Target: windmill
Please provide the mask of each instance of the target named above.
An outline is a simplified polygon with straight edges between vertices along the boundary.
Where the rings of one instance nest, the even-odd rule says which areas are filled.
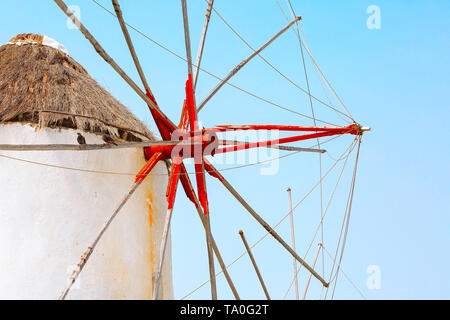
[[[130,179],[147,161],[141,147],[74,152],[74,147],[119,147],[104,142],[102,136],[106,134],[121,146],[155,140],[153,133],[122,104],[96,82],[80,64],[74,60],[60,44],[46,36],[31,34],[20,34],[9,40],[7,44],[0,46],[0,129],[1,143],[8,143],[17,148],[40,147],[48,151],[31,151],[27,152],[5,151],[0,154],[3,208],[0,213],[3,255],[0,260],[3,272],[0,278],[0,297],[10,299],[54,299],[61,290],[73,263],[78,260],[78,255],[90,241],[107,214],[114,209],[116,199],[120,200],[129,187]],[[118,222],[110,227],[89,266],[69,298],[99,299],[115,299],[124,297],[146,299],[151,298],[152,270],[156,260],[156,249],[166,205],[163,185],[167,184],[167,169],[164,162],[154,168],[152,177],[146,180],[124,209]],[[169,258],[163,272],[163,296],[169,299],[172,295],[171,263]],[[124,233],[122,228],[133,232]],[[70,148],[65,150],[63,143]]]
[[[217,154],[264,147],[275,147],[282,148],[287,143],[344,135],[354,135],[357,139],[370,129],[361,126],[355,122],[347,126],[337,127],[266,125],[244,125],[240,126],[222,125],[211,128],[200,128],[198,124],[198,114],[208,102],[227,82],[282,34],[298,23],[301,17],[295,17],[282,29],[244,60],[226,76],[217,85],[203,101],[197,104],[195,91],[202,58],[202,54],[214,1],[209,1],[199,49],[195,65],[192,58],[186,0],[181,0],[185,38],[187,68],[186,97],[182,105],[181,117],[178,125],[169,119],[160,108],[144,74],[129,34],[118,0],[112,0],[117,18],[121,27],[130,52],[140,76],[144,90],[131,79],[106,52],[93,36],[69,9],[62,0],[54,0],[64,13],[70,18],[92,45],[96,51],[130,86],[146,103],[161,135],[162,141],[146,144],[144,148],[148,161],[137,175],[133,186],[125,198],[113,213],[96,238],[87,248],[76,270],[72,274],[69,282],[60,297],[64,299],[91,256],[107,228],[139,186],[152,171],[158,162],[170,159],[171,163],[167,193],[167,213],[161,242],[160,257],[153,287],[153,298],[157,299],[159,295],[160,274],[164,261],[164,255],[170,226],[177,187],[180,182],[188,199],[193,203],[204,227],[207,245],[212,300],[217,298],[214,263],[215,256],[235,297],[239,300],[239,296],[223,261],[211,232],[208,199],[205,175],[208,174],[217,179],[241,204],[260,225],[275,239],[313,276],[326,288],[330,284],[293,250],[282,238],[243,198],[218,170],[205,157]],[[217,133],[241,130],[277,130],[296,133],[292,137],[256,142],[222,141],[218,139]],[[196,184],[196,193],[183,161],[183,159],[194,158]],[[73,148],[82,150],[93,146],[86,145]],[[307,150],[302,151],[321,152],[321,150]],[[295,147],[288,146],[291,150]]]
[[[144,86],[146,93],[141,90],[112,59],[77,18],[68,8],[62,0],[55,0],[56,4],[63,10],[91,43],[103,59],[111,65],[148,105],[163,139],[167,141],[173,138],[172,134],[177,130],[181,130],[183,134],[187,134],[192,141],[201,141],[200,152],[194,152],[195,168],[198,196],[197,198],[182,161],[186,155],[178,155],[172,156],[172,146],[155,147],[159,150],[152,150],[152,147],[146,149],[146,153],[150,156],[150,160],[137,176],[133,188],[113,215],[111,221],[139,185],[155,166],[157,162],[171,157],[172,162],[167,193],[168,207],[168,212],[161,243],[161,254],[158,270],[161,270],[164,259],[164,254],[178,181],[180,180],[187,196],[194,204],[202,218],[206,233],[210,271],[211,295],[212,299],[217,299],[217,295],[213,257],[213,240],[210,228],[208,202],[205,180],[205,172],[218,179],[265,229],[315,277],[327,288],[328,283],[295,252],[245,201],[212,164],[207,161],[203,152],[213,143],[218,142],[212,134],[219,131],[234,130],[245,130],[274,129],[298,132],[304,131],[315,132],[278,140],[243,144],[220,149],[215,152],[228,152],[276,144],[280,144],[335,135],[348,134],[359,135],[368,130],[355,123],[345,128],[332,128],[280,126],[225,126],[209,129],[199,129],[197,125],[197,114],[214,94],[218,92],[223,85],[250,61],[301,18],[297,16],[281,30],[228,74],[197,107],[194,93],[196,73],[193,77],[193,68],[186,0],[181,1],[182,7],[186,49],[188,77],[186,85],[186,97],[183,106],[180,123],[177,127],[160,109],[144,75],[126,27],[118,0],[112,1],[126,40]],[[72,285],[88,260],[100,238],[97,238],[87,250],[78,270],[73,272],[72,280],[62,294],[62,299],[66,296]],[[209,22],[209,13],[214,2],[210,0],[196,66],[199,67]],[[236,290],[226,270],[220,260],[217,248],[214,249],[216,255],[233,293],[237,295]],[[157,271],[156,282],[153,288],[153,297],[157,300],[159,288],[159,271]],[[214,150],[217,148],[208,148]]]

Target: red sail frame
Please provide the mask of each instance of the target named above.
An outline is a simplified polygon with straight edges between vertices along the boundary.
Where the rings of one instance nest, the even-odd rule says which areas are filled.
[[[171,159],[172,163],[167,191],[167,198],[169,209],[172,209],[179,178],[189,199],[197,206],[196,197],[186,169],[182,161],[184,157],[193,157],[199,200],[205,214],[208,214],[208,203],[204,172],[204,167],[212,177],[220,178],[210,166],[208,162],[204,161],[203,156],[206,155],[232,152],[255,148],[264,147],[325,137],[346,134],[361,135],[362,131],[360,125],[354,124],[344,127],[315,127],[272,125],[219,125],[213,128],[199,130],[197,122],[193,86],[191,73],[189,74],[185,89],[186,95],[183,105],[180,122],[178,126],[173,125],[159,107],[153,95],[147,91],[147,95],[158,108],[149,108],[158,129],[164,141],[171,141],[175,132],[183,134],[193,142],[201,142],[200,147],[194,146],[190,150],[189,155],[171,155],[175,145],[152,147],[145,147],[145,153],[149,160],[136,177],[135,183],[140,182],[150,173],[158,161]],[[210,154],[203,154],[206,148],[211,142],[206,135],[237,130],[273,130],[299,132],[314,132],[312,133],[277,139],[257,142],[251,142],[210,150]]]

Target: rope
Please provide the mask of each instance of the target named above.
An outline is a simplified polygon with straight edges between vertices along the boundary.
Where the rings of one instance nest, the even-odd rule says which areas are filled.
[[[351,193],[350,191],[347,219],[346,225],[340,257],[336,273],[336,279],[334,282],[333,290],[331,299],[335,298],[334,297],[336,287],[338,279],[340,269],[343,257],[345,247],[347,240],[349,225],[351,211],[352,207],[354,192],[356,181],[356,176],[359,157],[360,151],[361,139],[359,139],[357,154],[355,162],[355,166],[352,180]],[[328,292],[328,287],[327,290]]]
[[[348,116],[355,122],[356,122],[345,105],[332,86],[319,67],[311,53],[309,48],[307,44],[303,43],[303,45],[311,59],[317,70],[320,74],[329,88],[332,92],[335,97],[347,113]],[[304,30],[303,23],[301,23],[302,27],[303,31]]]
[[[347,114],[343,113],[335,108],[332,104],[332,103],[327,93],[323,84],[323,80],[315,66],[314,70],[317,77],[321,86],[323,92],[325,96],[328,101],[328,105],[329,105],[331,109],[333,109],[342,120],[348,123],[350,123],[348,120],[341,116],[343,115],[348,118],[354,120],[347,115]],[[303,36],[304,41],[301,41],[301,34],[298,28],[298,23],[297,26],[297,31],[296,33],[294,27],[292,27],[293,32],[294,32],[299,39],[301,46],[306,45],[307,47],[306,36]],[[275,0],[280,10],[286,19],[288,21],[290,20],[289,19],[287,15],[284,11],[278,0]],[[303,23],[301,23],[301,24],[303,28]],[[302,44],[302,42],[304,43],[306,44]]]
[[[368,299],[366,297],[359,288],[349,277],[344,271],[341,266],[341,268],[340,271],[353,287],[365,301],[366,300]],[[331,261],[333,258],[329,252],[325,247],[322,247],[325,251],[330,259]]]
[[[0,157],[6,158],[12,160],[23,162],[31,164],[37,165],[54,168],[89,173],[106,174],[113,175],[132,176],[136,176],[138,173],[128,173],[118,172],[104,171],[85,169],[62,166],[33,161],[14,157],[4,155],[0,155]],[[270,159],[264,160],[249,164],[227,168],[220,169],[219,172],[227,171],[249,167],[254,166],[273,161],[281,159],[300,153],[302,151],[297,151],[288,154]],[[159,176],[164,176],[168,174],[149,173],[148,175]],[[188,172],[187,174],[181,173],[178,174],[179,176],[184,175],[194,175],[196,172]],[[210,171],[205,170],[209,173]]]
[[[339,114],[341,114],[347,117],[348,116],[335,108],[329,104],[328,104],[311,94],[309,90],[307,91],[301,87],[296,83],[288,77],[273,65],[265,58],[261,54],[257,54],[262,60],[264,62],[275,71],[294,86],[304,93],[308,95],[310,99],[313,98],[318,102],[330,108]],[[255,52],[255,49],[236,31],[223,17],[217,10],[213,8],[213,10],[215,13],[230,30],[252,51]],[[349,121],[341,117],[344,121],[348,122]],[[290,21],[287,17],[288,23]],[[205,0],[206,2],[209,0]],[[295,16],[292,17],[295,18]]]
[[[307,45],[305,47],[309,55],[315,66],[317,71],[324,79],[330,89],[341,104],[352,120],[354,121],[350,114],[348,110],[345,106],[342,101],[327,80],[316,63]],[[301,36],[300,31],[298,27],[298,23],[296,23],[298,39],[299,39],[301,50],[303,62],[304,63],[303,51],[302,46],[304,46],[303,41],[301,41]],[[292,15],[295,15],[294,9],[290,0],[286,0],[290,8]],[[276,1],[280,9],[287,19],[288,19],[281,6],[277,0]],[[324,273],[324,254],[322,250],[322,268]],[[323,243],[323,227],[322,225],[322,245]],[[323,86],[322,81],[320,81],[322,87],[324,90]],[[348,224],[345,230],[348,231]],[[333,290],[333,297],[334,295],[334,291],[336,283]],[[325,94],[328,100],[329,99],[325,92]],[[359,147],[358,149],[358,156],[359,154]],[[321,161],[321,154],[320,156],[320,163]],[[333,263],[333,267],[334,269],[334,261]],[[328,292],[328,287],[326,292]],[[303,22],[302,25],[303,28]],[[323,293],[323,287],[322,290]],[[306,68],[305,71],[306,73]],[[311,106],[312,108],[312,103]],[[339,240],[340,242],[340,237]],[[338,246],[339,248],[339,243]],[[341,258],[342,260],[342,255]]]
[[[75,171],[90,173],[108,174],[113,175],[119,175],[134,176],[137,174],[131,173],[124,173],[105,171],[101,171],[85,169],[75,168],[63,166],[55,165],[44,163],[13,157],[4,155],[0,155],[0,157],[8,159],[22,162],[37,165],[54,168]]]
[[[308,93],[310,93],[310,87],[308,75],[305,60],[302,43],[302,39],[300,35],[300,31],[298,26],[298,22],[296,22],[296,27],[297,31],[296,34],[298,38],[301,55],[303,66],[306,81],[307,85]],[[322,222],[323,220],[323,186],[321,182],[320,187],[320,211]],[[317,126],[316,122],[314,109],[312,100],[310,95],[310,105],[313,119],[314,126]],[[320,178],[322,175],[322,156],[323,155],[319,154],[319,172]],[[324,255],[322,251],[322,277],[325,273],[325,268]],[[287,0],[291,11],[291,15],[295,17],[296,15],[290,0]],[[324,240],[323,221],[321,224],[321,243],[324,244]],[[317,137],[317,141],[320,150],[320,141]]]
[[[321,70],[318,66],[315,60],[312,55],[306,40],[306,36],[298,30],[298,31],[303,39],[302,45],[306,50],[312,61],[315,67],[317,74],[320,75],[319,79],[321,85],[323,89],[323,84],[321,78],[323,79],[328,87],[332,92],[335,97],[347,113],[348,114],[344,114],[336,109],[340,117],[345,121],[348,121],[340,116],[342,114],[349,118],[354,122],[356,122],[352,116],[345,105],[327,79]],[[289,20],[283,9],[278,1],[279,0],[275,0],[278,6],[285,17],[289,22]],[[325,91],[324,92],[327,99],[330,105],[332,104],[328,96]],[[304,34],[304,26],[302,21],[300,21]],[[293,12],[293,10],[290,1],[289,2],[290,7]]]
[[[331,270],[329,284],[336,280],[339,272],[339,268],[341,263],[345,246],[347,236],[348,232],[349,221],[353,198],[356,175],[357,165],[358,163],[361,139],[359,139],[357,155],[355,161],[355,165],[352,178],[349,195],[343,220],[339,237],[338,243],[336,249],[335,256],[333,260],[333,265]],[[342,237],[344,238],[343,242],[339,261],[337,270],[335,274],[333,275],[334,268],[336,264],[336,261]],[[324,299],[328,296],[329,287],[328,286],[325,293]],[[334,293],[336,285],[336,282],[333,289],[332,299],[334,297]]]
[[[356,139],[352,142],[351,146],[351,150],[350,151],[345,158],[345,160],[337,181],[332,193],[327,204],[324,214],[321,218],[321,220],[318,225],[316,229],[312,239],[309,244],[307,251],[305,255],[305,259],[307,258],[306,257],[309,253],[316,238],[319,231],[328,212],[328,210],[330,206],[340,182],[347,163],[350,155],[353,150]],[[294,282],[294,280],[293,280],[284,295],[283,298],[284,299],[286,298],[290,291]],[[300,266],[297,271],[297,277],[302,267],[303,266]]]

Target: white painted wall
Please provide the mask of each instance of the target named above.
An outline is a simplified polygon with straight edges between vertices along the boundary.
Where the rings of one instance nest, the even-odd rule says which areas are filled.
[[[38,165],[10,159],[0,156],[0,299],[58,299],[73,268],[79,261],[81,255],[94,239],[101,227],[133,185],[135,175],[145,163],[143,152],[140,148],[96,151],[6,152],[0,150],[0,155],[60,166],[118,173],[125,173],[121,175],[82,172]],[[167,171],[164,163],[159,163],[118,215],[100,242],[67,299],[151,299],[152,277],[153,268],[157,265],[159,245],[166,208],[165,192],[167,183]],[[25,144],[76,143],[77,131],[66,129],[35,129],[31,125],[15,124],[0,125],[0,144]],[[163,272],[163,298],[173,299],[171,260],[171,246],[170,239]],[[88,143],[103,143],[101,137],[93,134],[83,133]]]

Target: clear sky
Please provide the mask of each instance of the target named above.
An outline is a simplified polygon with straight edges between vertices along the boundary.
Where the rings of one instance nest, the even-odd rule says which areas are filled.
[[[447,124],[450,114],[449,101],[450,3],[445,0],[416,1],[356,0],[351,1],[291,0],[296,13],[302,16],[307,41],[314,57],[356,121],[374,129],[363,137],[353,208],[342,268],[367,299],[413,299],[450,298],[450,256],[449,180],[450,176]],[[46,34],[64,44],[73,58],[83,65],[96,80],[156,131],[146,106],[140,99],[93,50],[88,42],[77,30],[68,28],[65,17],[52,0],[19,0],[4,2],[1,17],[0,42],[5,43],[16,34],[26,32]],[[271,168],[269,163],[227,171],[223,173],[248,202],[273,226],[288,212],[287,187],[291,187],[295,205],[317,181],[319,176],[318,154],[300,153],[281,159],[275,175],[261,175],[261,168]],[[173,268],[175,297],[180,298],[208,279],[204,234],[193,207],[179,188],[173,222]],[[221,124],[276,124],[313,125],[311,120],[275,107],[230,87],[226,87],[199,113],[205,127]],[[163,110],[175,121],[179,119],[187,70],[184,62],[131,30],[132,36],[154,93]],[[266,233],[218,182],[207,178],[213,232],[226,263],[230,263],[244,251],[237,230],[243,229],[251,245]],[[185,54],[180,1],[121,0],[126,21],[184,58]],[[215,0],[215,8],[254,48],[259,46],[287,24],[275,0]],[[308,116],[311,112],[308,97],[256,57],[231,83]],[[70,0],[67,4],[79,6],[82,21],[109,53],[135,80],[139,80],[116,20],[90,0]],[[252,52],[213,14],[205,50],[203,68],[221,78]],[[267,236],[253,251],[272,298],[283,298],[292,280],[292,258],[271,238]],[[302,88],[306,87],[298,42],[294,32],[290,30],[263,52],[263,56]],[[344,212],[354,160],[353,152],[325,220],[323,241],[328,251],[334,255]],[[303,257],[320,218],[320,194],[317,188],[295,211],[297,252]],[[248,258],[244,256],[230,268],[230,273],[242,298],[265,298]],[[189,0],[188,4],[194,58],[197,51],[206,5],[205,0]],[[322,147],[330,152],[322,157],[323,172],[327,170],[352,141],[352,137],[343,137]],[[334,297],[340,299],[361,299],[360,295],[345,277],[340,274]],[[316,102],[314,106],[317,118],[341,125],[346,124],[334,112]],[[201,72],[197,92],[199,101],[213,88],[217,80]],[[321,99],[327,99],[310,62],[306,59],[312,93]],[[381,16],[380,29],[368,29],[366,22],[370,15],[365,10],[371,5],[378,6]],[[341,162],[324,182],[323,193],[324,205],[330,196],[339,174]],[[376,290],[367,285],[369,270],[380,270],[380,287]],[[218,279],[219,298],[233,298],[221,275]],[[320,283],[313,279],[308,297],[318,299],[321,295]],[[276,229],[290,242],[289,219]],[[210,298],[207,284],[189,298]],[[324,268],[326,279],[330,277],[331,261],[325,254]],[[302,293],[307,275],[304,269],[299,272],[299,286]],[[317,243],[321,240],[320,233],[306,259],[311,264]],[[218,168],[231,168],[241,163],[217,164]],[[110,0],[98,1],[112,11]],[[315,269],[322,275],[322,256]],[[295,293],[291,289],[286,298],[292,299]],[[278,0],[286,11],[285,0]],[[312,146],[312,141],[297,146]],[[269,153],[266,157],[276,157],[277,153]],[[333,99],[334,106],[344,111]]]

